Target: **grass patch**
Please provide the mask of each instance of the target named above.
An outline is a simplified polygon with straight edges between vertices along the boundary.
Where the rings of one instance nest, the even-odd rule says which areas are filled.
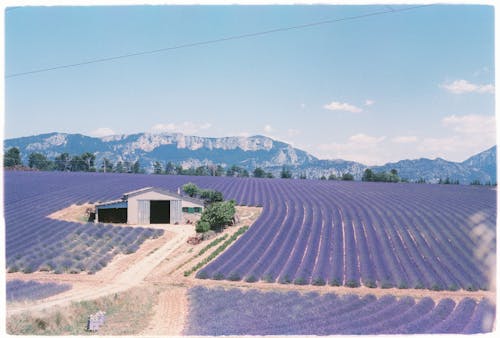
[[[13,315],[7,318],[6,332],[11,335],[96,335],[86,331],[88,315],[101,310],[106,312],[106,323],[98,330],[98,335],[136,335],[146,328],[153,313],[153,307],[159,293],[160,292],[145,288],[135,288],[125,292],[112,295],[89,301],[74,302],[63,308],[58,308],[39,314],[33,314],[28,311],[18,315]]]
[[[189,270],[184,271],[184,276],[188,276],[202,267],[219,255],[222,252],[231,244],[241,235],[248,230],[249,226],[244,226],[240,228],[232,235],[219,246],[207,257],[200,262]]]

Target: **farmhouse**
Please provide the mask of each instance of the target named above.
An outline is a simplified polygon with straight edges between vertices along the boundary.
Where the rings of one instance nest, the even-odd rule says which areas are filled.
[[[125,193],[121,199],[102,203],[96,205],[96,222],[138,224],[173,224],[182,222],[182,212],[202,212],[204,207],[203,201],[198,199],[192,198],[171,192],[163,189],[151,187],[149,187]]]

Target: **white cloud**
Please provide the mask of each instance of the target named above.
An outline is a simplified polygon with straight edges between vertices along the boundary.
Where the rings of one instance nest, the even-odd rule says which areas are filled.
[[[297,129],[296,129],[291,128],[287,130],[287,133],[289,137],[293,137],[298,135],[301,134],[301,131]]]
[[[240,132],[236,134],[236,136],[245,137],[249,137],[251,134],[248,132]]]
[[[461,116],[451,115],[442,119],[443,126],[452,130],[455,134],[447,137],[427,138],[422,141],[418,147],[419,151],[426,154],[427,157],[440,157],[454,161],[462,161],[467,157],[482,151],[490,147],[496,143],[496,128],[494,116],[474,115],[467,115]]]
[[[177,124],[176,123],[158,124],[154,125],[151,129],[151,132],[156,133],[164,133],[162,132],[171,133],[180,133],[188,135],[192,135],[204,130],[211,128],[213,126],[209,123],[198,123],[187,121]]]
[[[269,133],[273,132],[274,130],[271,125],[267,124],[263,127],[264,132]]]
[[[493,94],[495,90],[494,86],[491,84],[482,85],[476,84],[471,83],[465,80],[461,79],[462,80],[456,80],[450,83],[442,84],[439,86],[442,88],[453,94],[474,93],[489,93]]]
[[[362,112],[362,109],[353,105],[346,103],[344,103],[333,101],[332,102],[323,106],[323,108],[328,110],[335,111],[345,111],[353,113],[357,113]]]
[[[371,106],[376,103],[375,102],[374,100],[373,100],[368,99],[366,100],[365,101],[365,106]]]
[[[368,135],[363,133],[359,133],[349,137],[345,143],[336,143],[336,142],[318,145],[316,149],[319,151],[319,156],[323,158],[335,159],[336,158],[355,161],[370,165],[375,164],[383,164],[386,157],[383,153],[385,147],[381,147],[381,143],[385,141],[386,137],[384,136],[377,137]]]
[[[103,127],[92,131],[91,133],[90,131],[90,135],[96,137],[101,137],[113,135],[117,134],[110,128],[104,127]]]
[[[415,136],[399,136],[391,139],[392,142],[395,143],[402,144],[413,143],[418,141],[418,138]]]
[[[462,116],[452,115],[446,117],[442,119],[442,124],[446,127],[450,127],[455,131],[459,133],[471,134],[494,135],[495,133],[495,116],[475,115],[464,115]]]
[[[306,104],[305,103],[301,103],[300,106],[301,109],[305,109],[306,108]]]

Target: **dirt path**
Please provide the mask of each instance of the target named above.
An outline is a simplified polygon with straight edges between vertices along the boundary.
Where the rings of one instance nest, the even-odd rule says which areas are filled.
[[[160,294],[155,310],[154,309],[155,314],[151,320],[147,329],[139,334],[148,336],[153,335],[160,335],[177,336],[182,335],[183,330],[188,311],[187,292],[187,288],[183,287],[170,287],[167,290]]]
[[[173,226],[169,225],[164,228],[175,234],[171,239],[159,247],[148,253],[143,254],[143,258],[108,279],[101,276],[85,276],[84,281],[79,282],[75,281],[71,290],[46,299],[28,304],[22,303],[9,304],[7,311],[8,315],[19,313],[28,310],[33,312],[42,310],[56,306],[64,306],[74,301],[89,300],[96,299],[108,295],[122,292],[134,286],[141,284],[147,275],[157,266],[166,259],[179,247],[185,243],[187,239],[193,232],[193,228],[188,226]],[[62,276],[59,279],[57,275],[50,274],[46,274],[42,280],[58,281],[72,276]],[[10,276],[9,280],[15,278],[15,276]],[[33,274],[31,280],[36,279]]]

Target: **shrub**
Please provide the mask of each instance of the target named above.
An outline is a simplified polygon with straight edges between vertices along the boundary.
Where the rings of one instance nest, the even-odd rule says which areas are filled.
[[[376,288],[377,286],[376,282],[372,280],[365,280],[363,283],[366,287],[371,288]]]
[[[437,291],[441,291],[442,289],[442,288],[439,284],[435,283],[430,287],[430,290]]]
[[[452,285],[448,285],[447,290],[453,291],[457,291],[458,290],[458,286],[455,284],[450,284]]]
[[[477,291],[478,289],[477,287],[471,284],[470,284],[466,286],[465,290],[470,291]]]
[[[203,279],[207,279],[209,277],[207,273],[203,270],[201,271],[200,271],[196,274],[196,278]]]
[[[281,277],[279,281],[279,283],[284,284],[289,284],[291,283],[291,279],[288,275],[284,275],[286,276]]]
[[[249,275],[249,276],[245,278],[245,282],[252,283],[256,282],[257,280],[257,278],[253,275]]]
[[[315,277],[312,282],[313,285],[318,286],[322,286],[326,284],[325,280],[321,277]]]
[[[383,282],[382,280],[381,287],[383,289],[387,289],[392,288],[395,286],[392,283],[386,280],[384,280]]]
[[[398,288],[401,289],[408,289],[408,286],[406,282],[401,282],[398,284]]]
[[[231,281],[240,281],[241,279],[240,275],[236,272],[232,272],[228,277],[227,279]]]
[[[224,279],[224,275],[220,272],[216,272],[212,277],[212,279],[217,280],[222,280]]]
[[[351,288],[355,288],[360,286],[358,281],[353,280],[349,280],[346,282],[346,286]]]
[[[306,279],[303,278],[303,277],[299,277],[295,279],[294,282],[295,285],[306,285],[307,283]]]
[[[415,285],[415,289],[423,289],[425,288],[423,284],[420,282],[419,282]]]
[[[197,233],[204,233],[210,230],[210,224],[206,221],[201,220],[197,222],[196,225],[195,229]]]
[[[341,284],[340,280],[337,278],[335,278],[331,280],[329,284],[332,286],[340,286]]]
[[[271,274],[265,274],[262,279],[266,282],[268,283],[272,283],[276,280],[275,279]]]

